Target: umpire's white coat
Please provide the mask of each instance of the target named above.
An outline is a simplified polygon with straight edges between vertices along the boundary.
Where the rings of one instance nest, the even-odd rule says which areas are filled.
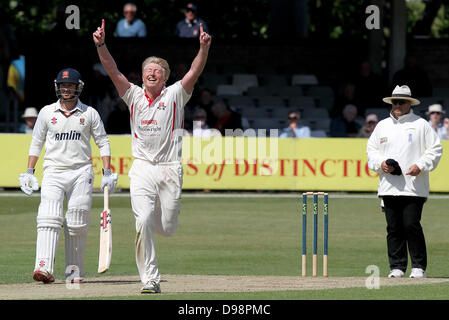
[[[412,108],[409,113],[399,117],[397,121],[392,115],[391,116],[379,122],[369,139],[367,145],[368,165],[370,169],[376,171],[380,177],[380,182],[378,190],[378,196],[394,195],[427,197],[429,193],[429,172],[435,169],[438,164],[442,154],[442,146],[439,138],[427,121],[413,113]],[[390,158],[396,160],[401,168],[403,174],[399,176],[384,173],[381,168],[382,162]],[[405,175],[412,164],[417,165],[421,171],[418,176]]]

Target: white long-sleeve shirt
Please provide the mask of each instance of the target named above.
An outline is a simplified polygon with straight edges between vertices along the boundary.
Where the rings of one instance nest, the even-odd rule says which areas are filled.
[[[369,139],[367,145],[368,167],[379,174],[380,180],[378,191],[378,196],[392,195],[428,197],[429,191],[429,172],[435,169],[438,164],[442,154],[442,146],[439,138],[427,121],[416,115],[410,109],[410,113],[400,116],[397,121],[390,113],[390,117],[379,122]],[[401,168],[403,174],[399,176],[384,173],[381,168],[382,162],[390,158],[396,160]],[[421,171],[418,176],[405,175],[413,164],[417,165]]]
[[[439,136],[440,140],[449,140],[449,133],[447,129],[446,129],[442,123],[439,123],[436,129],[434,129],[438,136]],[[431,121],[429,119],[429,125],[433,126],[432,125]]]
[[[192,95],[186,93],[179,80],[177,82],[163,89],[161,93],[154,101],[150,99],[143,88],[130,83],[130,86],[123,96],[121,97],[128,106],[130,112],[131,122],[132,146],[132,154],[135,158],[156,163],[168,163],[181,161],[183,128],[184,118],[184,107]]]
[[[91,163],[91,151],[90,138],[93,137],[95,142],[99,149],[101,156],[111,156],[109,140],[98,112],[93,108],[84,104],[78,100],[76,107],[69,114],[64,112],[58,99],[58,102],[45,106],[40,111],[34,129],[29,151],[30,156],[39,156],[45,142],[44,170],[49,167],[62,170],[69,169],[75,169]]]

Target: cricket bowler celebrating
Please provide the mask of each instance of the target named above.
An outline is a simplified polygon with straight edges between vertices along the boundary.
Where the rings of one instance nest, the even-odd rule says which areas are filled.
[[[95,109],[82,103],[78,98],[82,91],[84,85],[79,72],[70,68],[60,70],[54,83],[58,101],[42,108],[38,115],[29,150],[28,165],[26,173],[20,174],[19,179],[22,191],[29,195],[39,189],[38,181],[34,174],[36,164],[45,142],[44,168],[41,192],[41,201],[38,209],[37,222],[37,234],[36,257],[33,279],[47,283],[54,282],[54,262],[61,229],[64,225],[66,262],[65,276],[72,276],[71,282],[81,282],[84,275],[84,258],[91,205],[92,201],[92,189],[94,178],[93,167],[91,161],[91,150],[90,141],[91,135],[99,148],[103,164],[103,176],[101,187],[108,185],[110,192],[114,191],[117,181],[117,174],[111,174],[110,165],[110,144],[100,117]],[[63,197],[67,197],[67,211],[64,219],[63,215]]]
[[[181,206],[181,194],[183,174],[181,161],[182,143],[182,135],[175,131],[183,128],[184,114],[184,107],[190,98],[196,81],[205,67],[211,42],[211,38],[200,25],[199,50],[191,65],[190,69],[181,80],[167,87],[166,86],[170,71],[167,61],[158,57],[149,57],[142,63],[142,74],[143,86],[139,87],[129,82],[125,76],[119,71],[115,62],[105,44],[105,23],[102,19],[102,24],[93,34],[93,38],[101,63],[114,84],[121,98],[125,101],[129,108],[131,120],[132,154],[135,159],[129,172],[131,203],[136,221],[136,262],[143,286],[140,293],[160,293],[160,274],[158,268],[155,247],[154,232],[166,236],[172,236],[178,227],[178,216]]]

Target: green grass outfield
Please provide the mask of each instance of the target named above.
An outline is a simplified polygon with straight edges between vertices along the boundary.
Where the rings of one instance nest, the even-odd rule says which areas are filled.
[[[300,198],[276,194],[260,197],[191,197],[189,193],[184,193],[178,231],[170,238],[156,236],[159,265],[161,274],[301,276],[301,215]],[[372,195],[366,198],[339,197],[331,194],[329,201],[329,277],[368,277],[365,271],[368,265],[378,265],[382,277],[386,277],[389,271],[386,248],[386,223],[379,206],[379,200]],[[0,196],[0,284],[33,282],[32,277],[35,255],[36,227],[36,212],[41,198],[22,196],[18,193],[13,196]],[[229,293],[198,293],[121,297],[117,299],[240,299],[268,299],[297,300],[314,299],[339,300],[414,299],[425,300],[434,299],[449,300],[449,283],[383,287],[376,291],[363,288],[333,289],[327,290]],[[449,278],[449,215],[447,210],[448,198],[430,198],[425,205],[422,220],[428,251],[428,278]],[[123,194],[118,197],[111,197],[110,202],[113,218],[113,246],[112,265],[106,276],[121,275],[137,275],[134,252],[135,222],[130,206],[129,196]],[[102,211],[103,201],[101,196],[94,196],[86,255],[86,277],[97,277],[99,226],[98,212]],[[62,232],[56,258],[55,275],[57,279],[64,279],[64,237]],[[310,204],[308,234],[312,235],[312,217]],[[320,232],[319,249],[322,253],[322,236]],[[323,220],[320,214],[319,227],[322,231]],[[312,241],[310,236],[308,240],[310,254]],[[321,273],[321,258],[318,266]]]

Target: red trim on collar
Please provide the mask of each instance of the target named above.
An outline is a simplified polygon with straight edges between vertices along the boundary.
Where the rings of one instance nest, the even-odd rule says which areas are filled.
[[[152,104],[154,100],[151,99],[148,95],[146,91],[147,90],[143,90],[145,91],[145,96],[147,100],[149,103],[149,107],[151,107],[151,103]]]

